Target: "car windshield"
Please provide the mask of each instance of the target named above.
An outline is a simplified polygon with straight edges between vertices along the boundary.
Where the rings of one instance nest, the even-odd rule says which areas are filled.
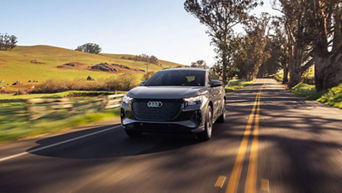
[[[165,71],[160,71],[151,77],[144,85],[147,86],[204,86],[205,84],[205,71],[195,70],[167,70]]]

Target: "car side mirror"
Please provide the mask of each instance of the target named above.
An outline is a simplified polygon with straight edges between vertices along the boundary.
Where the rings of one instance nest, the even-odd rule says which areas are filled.
[[[144,85],[146,81],[142,81],[141,83],[140,81],[140,86],[144,86]]]
[[[218,87],[223,85],[221,81],[217,80],[211,80],[210,83],[210,87]]]

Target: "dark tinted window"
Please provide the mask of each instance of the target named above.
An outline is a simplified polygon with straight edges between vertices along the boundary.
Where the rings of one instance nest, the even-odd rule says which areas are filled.
[[[152,76],[145,84],[145,86],[204,86],[205,84],[205,71],[179,70],[167,70],[165,71],[161,71]]]

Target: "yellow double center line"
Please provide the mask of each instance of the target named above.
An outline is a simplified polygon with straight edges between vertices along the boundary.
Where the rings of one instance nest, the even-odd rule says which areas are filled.
[[[253,138],[251,146],[251,150],[250,155],[248,171],[245,187],[245,193],[255,193],[256,191],[257,167],[258,145],[259,120],[260,106],[260,97],[264,84],[260,89],[255,99],[251,114],[250,114],[246,128],[244,132],[243,138],[239,147],[237,157],[235,161],[233,170],[231,175],[229,181],[226,191],[226,193],[236,193],[238,187],[245,156],[247,150],[249,137],[252,131],[251,131],[254,118],[255,116],[255,123],[253,133]]]

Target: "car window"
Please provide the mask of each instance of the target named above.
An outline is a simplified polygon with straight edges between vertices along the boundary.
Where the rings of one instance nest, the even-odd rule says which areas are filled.
[[[185,71],[179,70],[164,70],[166,71],[161,71],[157,73],[153,76],[147,81],[146,80],[145,86],[204,86],[205,84],[205,71],[193,70],[183,70]]]

